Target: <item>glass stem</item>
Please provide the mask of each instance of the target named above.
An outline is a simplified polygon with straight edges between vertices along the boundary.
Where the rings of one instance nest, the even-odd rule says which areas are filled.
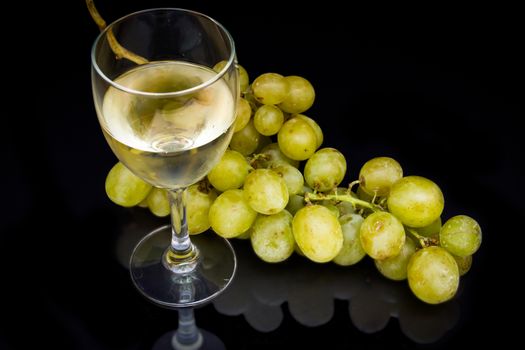
[[[172,234],[171,243],[165,254],[164,265],[169,269],[176,273],[186,273],[190,272],[196,267],[198,258],[198,252],[196,248],[191,242],[189,235],[185,202],[186,188],[170,190],[169,194],[171,213]]]
[[[198,349],[202,344],[203,339],[201,334],[198,328],[197,328],[194,316],[194,312],[192,308],[182,308],[178,310],[178,328],[175,333],[172,340],[172,344],[175,349]]]
[[[188,230],[186,213],[185,202],[185,189],[177,189],[169,191],[171,212],[172,234],[171,247],[174,252],[181,255],[185,255],[191,247],[191,243]]]

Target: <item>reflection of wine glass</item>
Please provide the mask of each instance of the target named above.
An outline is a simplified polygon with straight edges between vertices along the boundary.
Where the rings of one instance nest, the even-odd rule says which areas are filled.
[[[197,327],[192,307],[177,308],[178,314],[178,328],[164,334],[155,341],[152,350],[162,350],[167,349],[172,350],[183,349],[187,350],[192,349],[211,349],[218,350],[225,349],[223,342],[214,334],[206,330]],[[120,229],[115,248],[116,257],[119,263],[125,268],[129,268],[129,260],[135,246],[140,240],[144,232],[149,231],[159,226],[159,218],[155,217],[147,210],[140,208],[134,208],[125,215],[123,221],[125,223]],[[218,244],[223,244],[220,240],[209,239],[204,235],[194,236],[194,243],[198,246],[203,257],[203,264],[207,265],[217,263],[206,257],[212,256],[212,252],[216,249]],[[183,293],[182,298],[191,299],[193,294],[192,287],[191,275],[185,275],[180,281],[179,291]]]
[[[130,263],[130,270],[133,281],[140,292],[152,301],[166,307],[188,307],[201,304],[216,296],[228,286],[234,274],[236,265],[233,249],[227,241],[214,235],[190,240],[186,219],[185,200],[185,188],[203,178],[225,152],[231,138],[239,88],[233,40],[224,27],[205,15],[182,9],[153,9],[130,14],[109,25],[95,41],[92,52],[92,81],[95,104],[102,131],[111,148],[122,163],[142,179],[154,186],[169,190],[172,225],[159,228],[142,239],[135,248]],[[215,248],[204,251],[198,245],[205,238]],[[217,74],[210,68],[222,61],[226,64]]]
[[[193,310],[192,308],[182,308],[178,310],[179,323],[178,330],[167,332],[156,341],[152,349],[153,350],[202,350],[206,349],[215,350],[222,350],[226,348],[223,342],[214,334],[196,327]]]

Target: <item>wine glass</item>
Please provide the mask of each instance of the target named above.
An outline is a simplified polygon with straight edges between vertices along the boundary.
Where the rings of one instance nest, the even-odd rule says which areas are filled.
[[[111,23],[97,38],[92,49],[92,81],[94,100],[99,122],[106,140],[117,157],[132,172],[153,186],[168,190],[171,208],[171,225],[158,228],[144,237],[136,246],[130,260],[130,273],[135,286],[148,299],[162,306],[170,308],[193,307],[203,304],[219,294],[230,284],[236,270],[236,258],[232,247],[228,241],[215,235],[206,234],[193,236],[190,241],[185,208],[185,189],[203,178],[220,159],[225,151],[232,136],[239,91],[239,80],[233,39],[223,26],[204,14],[182,9],[162,8],[132,13]]]

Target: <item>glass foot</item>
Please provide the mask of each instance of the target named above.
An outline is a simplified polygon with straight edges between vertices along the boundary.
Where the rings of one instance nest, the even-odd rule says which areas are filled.
[[[176,340],[174,342],[175,336],[175,331],[171,331],[166,333],[157,340],[153,346],[152,350],[195,350],[226,350],[224,343],[214,334],[204,330],[199,329],[201,336],[198,341],[194,344],[178,344]]]
[[[236,257],[232,246],[227,240],[209,232],[191,236],[191,240],[198,250],[200,255],[197,266],[193,271],[183,274],[177,274],[166,268],[163,262],[163,257],[171,242],[171,226],[166,225],[150,233],[139,242],[133,251],[130,262],[130,271],[133,283],[142,294],[151,301],[166,308],[178,308],[199,306],[218,296],[231,282],[234,276],[236,268]]]

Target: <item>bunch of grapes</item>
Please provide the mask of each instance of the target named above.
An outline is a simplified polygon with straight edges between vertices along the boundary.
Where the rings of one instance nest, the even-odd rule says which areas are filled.
[[[454,216],[442,224],[441,215],[444,208],[443,194],[437,184],[422,176],[403,176],[402,166],[395,160],[388,157],[372,158],[361,167],[358,179],[345,187],[339,187],[345,176],[347,165],[344,155],[335,148],[323,148],[323,131],[313,119],[304,114],[314,103],[315,91],[309,81],[299,76],[284,76],[274,73],[261,74],[250,85],[246,70],[239,65],[242,95],[239,101],[233,135],[228,150],[203,181],[189,187],[186,193],[188,227],[191,234],[199,234],[211,228],[217,234],[225,238],[249,239],[256,255],[267,263],[283,262],[295,252],[317,263],[333,262],[344,266],[355,265],[367,255],[374,259],[379,273],[392,280],[408,280],[409,287],[417,297],[430,304],[442,303],[452,298],[458,289],[459,277],[470,269],[473,255],[481,245],[481,228],[475,220],[465,215]],[[167,193],[164,189],[152,188],[118,162],[110,171],[106,180],[106,191],[111,201],[126,207],[136,206],[147,207],[156,216],[167,216],[171,212]],[[220,62],[214,69],[219,71],[224,63]]]

